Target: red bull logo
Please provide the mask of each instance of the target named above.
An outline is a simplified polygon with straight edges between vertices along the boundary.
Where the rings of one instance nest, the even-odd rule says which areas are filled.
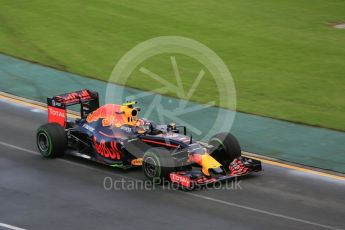
[[[71,104],[79,102],[79,100],[87,100],[92,98],[88,90],[81,90],[83,91],[79,91],[70,93],[60,96],[58,96],[56,97],[57,101],[61,102],[62,101],[67,104]]]
[[[121,157],[120,152],[115,141],[111,141],[109,145],[110,145],[109,147],[107,146],[105,141],[103,140],[101,140],[98,144],[96,138],[93,138],[93,143],[97,153],[102,156],[106,158],[109,158],[113,160],[120,160]]]

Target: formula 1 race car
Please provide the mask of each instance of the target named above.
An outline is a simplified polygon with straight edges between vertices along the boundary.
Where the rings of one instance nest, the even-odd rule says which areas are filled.
[[[40,152],[45,158],[53,158],[62,156],[66,153],[89,159],[107,165],[125,169],[142,166],[144,175],[150,180],[158,183],[167,180],[184,188],[189,189],[261,171],[261,162],[256,160],[241,156],[241,148],[235,137],[229,133],[220,133],[213,136],[208,143],[199,142],[186,135],[186,127],[172,123],[159,125],[149,120],[137,118],[141,108],[135,106],[136,102],[127,102],[121,105],[111,104],[99,106],[98,92],[83,90],[47,98],[48,112],[48,122],[37,129],[37,145]],[[80,105],[80,118],[72,120],[67,119],[67,107],[72,105]]]

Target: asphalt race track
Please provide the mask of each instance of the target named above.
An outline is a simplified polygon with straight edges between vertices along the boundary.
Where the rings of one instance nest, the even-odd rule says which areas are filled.
[[[144,178],[139,169],[126,171],[103,166],[70,156],[60,159],[48,160],[41,157],[37,152],[35,144],[35,129],[46,121],[46,111],[6,101],[0,99],[0,230],[12,228],[5,225],[11,225],[13,229],[80,229],[218,229],[345,229],[345,181],[316,175],[272,165],[264,164],[264,172],[242,180],[237,184],[225,184],[221,187],[190,192],[171,190],[159,186],[154,189],[138,189],[131,191],[121,188],[120,180],[125,181],[125,186],[136,183],[142,186]],[[116,183],[117,187],[110,188],[111,182]]]

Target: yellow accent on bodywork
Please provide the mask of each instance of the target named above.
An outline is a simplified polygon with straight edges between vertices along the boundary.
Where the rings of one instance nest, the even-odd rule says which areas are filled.
[[[130,102],[123,103],[122,106],[130,106],[138,103],[135,101],[128,101]]]
[[[133,159],[131,162],[132,165],[135,166],[142,166],[143,160],[143,158],[136,158],[138,159]]]
[[[209,169],[213,168],[217,168],[221,167],[221,164],[211,156],[209,154],[205,154],[201,156],[202,158],[201,167],[202,165],[202,171],[205,175],[209,176]]]
[[[137,109],[131,108],[127,106],[122,105],[120,108],[121,113],[122,113],[125,118],[126,122],[126,124],[133,126],[137,126],[138,125],[138,121],[137,116],[132,116],[132,111]]]

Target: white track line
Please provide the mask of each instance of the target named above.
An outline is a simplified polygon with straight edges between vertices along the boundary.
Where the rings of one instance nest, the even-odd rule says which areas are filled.
[[[80,164],[75,162],[60,158],[56,158],[58,159],[54,159],[54,160],[63,162],[71,165],[80,167],[99,172],[104,174],[106,172],[102,170],[95,168],[91,166]],[[42,155],[38,152],[24,148],[11,144],[4,142],[0,141],[0,145],[15,149],[32,154],[41,156]],[[142,180],[140,180],[120,174],[113,172],[110,173],[112,174],[119,177],[131,180],[140,181]]]
[[[255,208],[234,203],[221,200],[206,196],[195,194],[197,193],[189,192],[182,193],[184,194],[195,197],[197,198],[214,202],[228,206],[234,207],[254,212],[284,219],[297,222],[314,226],[326,229],[337,230],[342,230],[341,228],[325,225],[314,222],[293,217],[264,210]],[[24,148],[14,145],[0,141],[0,145],[15,149],[32,154],[37,155],[41,155],[38,152]],[[58,160],[72,165],[97,171],[102,173],[106,173],[103,170],[97,169],[93,167],[88,166],[62,159],[56,159]],[[114,175],[124,178],[136,181],[142,181],[135,178],[122,175],[123,174],[111,173]],[[18,230],[22,230],[24,229],[18,228],[13,228],[11,229]]]
[[[289,220],[306,224],[315,226],[326,229],[338,230],[342,230],[341,228],[337,228],[332,226],[325,225],[310,221],[297,218],[285,215],[267,211],[238,204],[221,200],[213,198],[206,196],[200,195],[193,193],[185,193],[188,195],[202,199],[206,200],[211,201],[225,205],[242,209],[258,213],[276,217]]]
[[[23,152],[32,153],[30,154],[40,155],[38,152],[34,151],[24,148],[17,146],[7,143],[0,141],[0,144],[7,147],[23,151]]]
[[[0,223],[0,227],[3,227],[8,229],[17,230],[25,230],[25,229],[18,227],[3,223]]]

